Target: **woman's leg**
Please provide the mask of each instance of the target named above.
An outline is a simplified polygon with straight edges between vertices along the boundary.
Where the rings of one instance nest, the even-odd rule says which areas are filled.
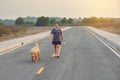
[[[57,56],[60,56],[61,46],[62,45],[57,45]]]
[[[56,58],[57,55],[57,45],[54,45],[54,52]]]

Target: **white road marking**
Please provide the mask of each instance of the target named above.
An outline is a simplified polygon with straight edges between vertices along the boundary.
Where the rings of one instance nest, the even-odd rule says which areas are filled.
[[[113,49],[101,39],[92,32],[90,31],[89,32],[93,34],[91,35],[93,35],[100,41],[107,47],[120,58],[120,54]]]

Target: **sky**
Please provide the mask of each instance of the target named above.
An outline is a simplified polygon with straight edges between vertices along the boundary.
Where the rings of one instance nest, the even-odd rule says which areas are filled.
[[[55,17],[69,17],[73,18],[84,17],[89,17],[93,16],[100,17],[113,17],[120,18],[120,0],[0,0],[0,19],[16,19],[18,17],[24,17],[31,16],[38,17],[42,16]]]

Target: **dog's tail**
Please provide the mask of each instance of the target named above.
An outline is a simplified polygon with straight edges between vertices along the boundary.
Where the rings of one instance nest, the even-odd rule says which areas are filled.
[[[38,47],[39,47],[38,41],[35,41],[35,46]]]

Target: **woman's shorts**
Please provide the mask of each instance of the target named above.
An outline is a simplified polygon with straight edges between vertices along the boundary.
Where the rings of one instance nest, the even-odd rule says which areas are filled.
[[[52,44],[57,45],[57,44],[61,45],[61,41],[52,41]]]

